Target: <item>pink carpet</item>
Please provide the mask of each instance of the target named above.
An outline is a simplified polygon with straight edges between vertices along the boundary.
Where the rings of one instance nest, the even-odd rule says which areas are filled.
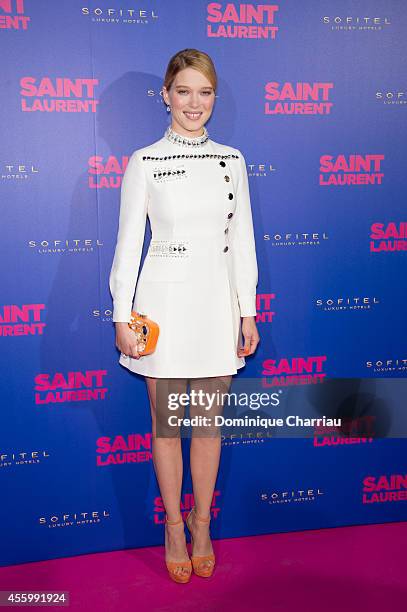
[[[86,555],[49,561],[30,563],[0,568],[0,590],[65,590],[70,592],[70,610],[137,612],[152,611],[188,610],[203,611],[250,610],[322,612],[384,611],[399,612],[407,610],[407,565],[406,560],[407,522],[347,527],[212,541],[218,564],[212,577],[208,579],[193,576],[187,585],[173,583],[167,576],[163,560],[163,546]]]

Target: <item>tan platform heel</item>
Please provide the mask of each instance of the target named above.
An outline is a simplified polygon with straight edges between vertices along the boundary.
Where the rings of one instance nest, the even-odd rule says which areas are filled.
[[[191,559],[182,561],[166,560],[166,566],[170,576],[173,581],[180,583],[187,583],[190,579],[192,572],[192,566]],[[183,522],[182,516],[179,521],[168,521],[167,515],[165,521],[169,525],[177,525]],[[189,574],[176,573],[177,568],[187,569],[189,570]]]
[[[212,553],[207,555],[196,556],[192,555],[191,558],[192,566],[195,574],[202,577],[210,577],[214,571],[215,565],[215,555]],[[193,537],[188,521],[193,511],[197,520],[205,523],[209,523],[211,519],[210,518],[206,519],[200,517],[197,513],[194,506],[188,514],[186,520],[186,524],[191,535],[191,544],[193,549]],[[206,563],[206,567],[200,567],[205,563],[203,562],[210,562],[209,567]]]

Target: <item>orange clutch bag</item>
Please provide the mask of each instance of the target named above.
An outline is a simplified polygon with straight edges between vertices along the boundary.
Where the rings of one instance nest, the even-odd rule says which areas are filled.
[[[130,328],[135,332],[137,341],[137,350],[140,355],[146,355],[151,353],[155,350],[159,334],[159,327],[157,323],[151,320],[144,314],[133,311],[131,313],[131,320],[128,324]]]

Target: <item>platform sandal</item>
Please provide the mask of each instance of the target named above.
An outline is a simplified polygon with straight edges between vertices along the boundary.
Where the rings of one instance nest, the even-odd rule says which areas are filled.
[[[192,571],[192,566],[191,559],[182,561],[178,561],[166,560],[166,566],[170,576],[173,581],[180,583],[187,583],[190,579]],[[179,521],[169,521],[167,515],[165,521],[169,525],[177,525],[183,522],[182,516]],[[180,568],[189,570],[188,574],[182,573],[177,573],[176,570]]]
[[[192,566],[195,574],[202,577],[210,577],[214,571],[215,565],[215,555],[212,553],[207,555],[196,556],[192,555],[191,558]],[[206,523],[210,522],[210,517],[206,519],[200,517],[197,513],[194,506],[188,514],[186,520],[186,524],[190,533],[191,537],[191,544],[193,549],[193,537],[188,521],[193,511],[197,520]]]

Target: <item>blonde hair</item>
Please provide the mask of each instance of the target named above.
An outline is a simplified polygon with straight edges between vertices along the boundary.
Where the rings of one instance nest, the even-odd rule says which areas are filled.
[[[167,89],[169,91],[178,72],[188,67],[192,67],[200,72],[208,79],[216,94],[217,84],[217,77],[215,68],[212,60],[209,55],[204,52],[191,48],[187,48],[178,52],[173,56],[171,58],[168,64],[164,80],[164,85]]]

